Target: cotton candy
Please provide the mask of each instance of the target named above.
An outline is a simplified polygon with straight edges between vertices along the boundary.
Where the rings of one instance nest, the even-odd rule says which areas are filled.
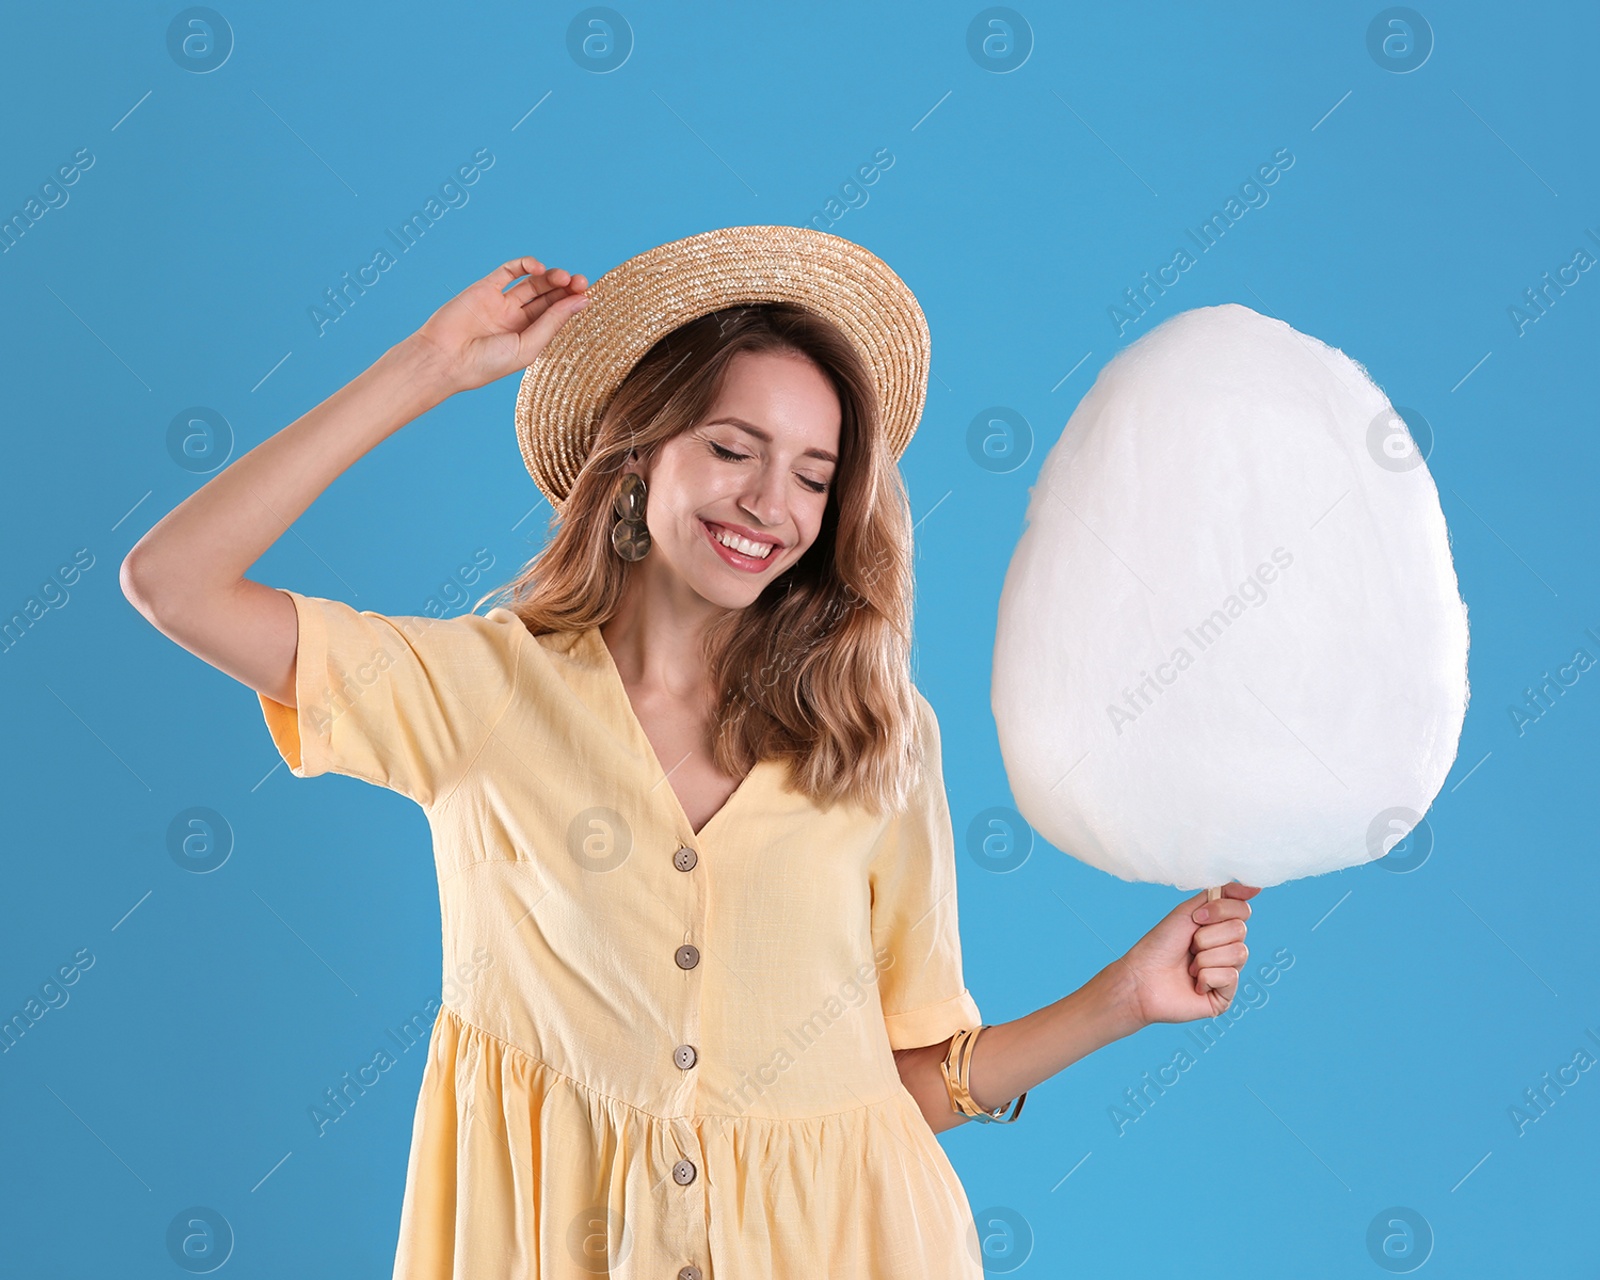
[[[1000,596],[991,699],[1004,766],[1021,816],[1056,847],[1116,876],[1192,890],[1233,880],[1264,886],[1382,858],[1425,814],[1454,760],[1468,697],[1468,629],[1436,487],[1403,421],[1356,361],[1286,324],[1232,303],[1178,313],[1107,363],[1043,463]]]

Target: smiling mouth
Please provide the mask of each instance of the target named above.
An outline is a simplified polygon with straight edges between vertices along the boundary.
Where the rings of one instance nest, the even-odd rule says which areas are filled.
[[[770,563],[781,544],[745,538],[722,526],[702,519],[702,524],[713,547],[726,561],[735,567],[747,571],[760,570]]]

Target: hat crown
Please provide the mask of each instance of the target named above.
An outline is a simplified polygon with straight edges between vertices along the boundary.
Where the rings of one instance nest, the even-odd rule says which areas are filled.
[[[878,392],[881,431],[893,457],[900,457],[915,432],[925,405],[930,364],[930,337],[926,319],[910,288],[880,258],[853,242],[806,226],[755,225],[713,229],[649,249],[610,269],[588,288],[589,304],[567,320],[523,374],[515,408],[519,443],[529,473],[557,511],[561,510],[592,447],[601,416],[627,374],[661,337],[696,318],[740,303],[789,302],[799,304],[835,323],[861,355]]]

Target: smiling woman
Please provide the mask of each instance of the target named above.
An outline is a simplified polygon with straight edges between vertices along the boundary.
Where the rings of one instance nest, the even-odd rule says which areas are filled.
[[[850,796],[884,813],[903,803],[916,748],[909,657],[911,630],[910,509],[902,478],[881,433],[873,379],[850,340],[827,319],[796,304],[769,302],[732,306],[696,318],[657,340],[623,380],[601,416],[593,446],[552,526],[551,543],[512,582],[483,599],[511,608],[535,634],[606,624],[608,642],[633,625],[640,602],[690,594],[704,628],[704,663],[681,664],[679,674],[704,665],[711,762],[724,780],[740,778],[761,758],[791,761],[801,790],[821,803]],[[624,471],[645,481],[649,555],[629,563],[611,552],[613,508]],[[677,761],[692,744],[675,741],[663,755]]]
[[[1231,999],[1253,889],[1230,885],[1227,901],[1181,904],[1126,956],[1068,997],[1014,1022],[987,1026],[962,974],[955,849],[936,714],[910,678],[912,520],[897,463],[926,402],[927,323],[905,284],[867,250],[805,227],[722,228],[645,252],[588,286],[584,278],[520,257],[468,287],[348,386],[223,470],[152,529],[121,568],[128,597],[170,637],[256,690],[270,738],[296,778],[340,773],[408,796],[429,814],[447,973],[482,955],[473,983],[447,983],[432,1028],[413,1122],[395,1280],[440,1280],[519,1273],[633,1276],[981,1280],[983,1250],[963,1187],[935,1134],[960,1123],[1015,1118],[1028,1088],[1143,1022],[1215,1015]],[[455,392],[483,385],[523,367],[517,426],[526,464],[554,507],[553,537],[485,615],[394,617],[242,577],[332,480],[384,438]]]

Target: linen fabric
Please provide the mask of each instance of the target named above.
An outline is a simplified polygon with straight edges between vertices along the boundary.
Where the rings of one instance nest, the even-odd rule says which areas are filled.
[[[946,1154],[897,1074],[892,1050],[939,1042],[982,1019],[962,976],[953,838],[943,785],[937,719],[917,693],[926,764],[912,805],[893,818],[841,803],[825,811],[787,787],[788,764],[762,761],[699,833],[693,831],[637,718],[599,628],[534,636],[508,608],[450,619],[391,617],[289,590],[299,622],[294,709],[259,697],[271,738],[297,778],[339,772],[407,795],[428,814],[439,883],[446,992],[432,1030],[415,1116],[394,1272],[396,1280],[617,1276],[787,1279],[922,1280],[983,1275],[969,1202]]]

